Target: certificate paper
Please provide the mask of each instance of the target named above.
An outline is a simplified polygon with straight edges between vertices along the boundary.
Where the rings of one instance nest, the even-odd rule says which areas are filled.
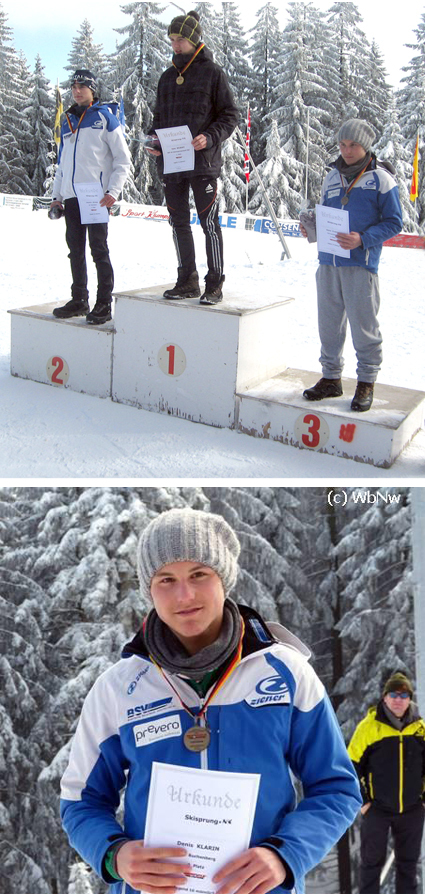
[[[173,862],[191,863],[191,876],[177,889],[188,894],[214,894],[218,886],[212,882],[212,877],[222,867],[249,847],[260,778],[260,774],[243,774],[195,769],[153,762],[144,840],[145,846],[177,846],[186,848],[188,856]]]
[[[350,258],[350,250],[341,248],[335,238],[337,233],[349,233],[349,212],[343,209],[338,209],[322,205],[316,205],[316,222],[318,251],[330,253],[341,257]]]
[[[90,183],[82,183],[74,184],[74,188],[76,193],[79,205],[81,222],[82,224],[99,223],[107,223],[109,220],[109,215],[108,208],[99,204],[104,195],[104,190],[99,182],[92,182]]]
[[[163,156],[164,174],[168,174],[174,172],[194,170],[195,164],[195,151],[192,142],[193,138],[189,127],[186,125],[176,127],[155,129],[160,142]]]

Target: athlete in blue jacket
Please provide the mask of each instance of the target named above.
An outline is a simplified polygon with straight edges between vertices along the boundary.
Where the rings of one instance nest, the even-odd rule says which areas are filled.
[[[141,629],[124,650],[121,660],[101,675],[85,701],[62,783],[61,815],[72,846],[118,894],[129,894],[141,890],[153,894],[173,894],[192,872],[186,847],[145,847],[143,843],[152,761],[188,767],[261,775],[250,847],[213,876],[221,894],[232,894],[243,888],[245,894],[264,894],[277,888],[303,890],[304,874],[317,865],[353,821],[361,802],[357,777],[347,753],[338,724],[323,687],[308,662],[309,652],[301,642],[277,623],[266,624],[253,609],[237,605],[228,595],[236,581],[240,545],[233,531],[221,516],[190,509],[173,509],[153,519],[142,534],[138,550],[138,569],[142,594],[154,603]],[[300,779],[304,797],[297,803],[293,778]],[[123,820],[116,819],[122,789],[125,793]]]
[[[349,257],[319,252],[319,267],[317,271],[318,316],[321,351],[322,378],[312,387],[304,390],[304,397],[311,401],[342,395],[343,350],[348,318],[357,359],[357,388],[350,408],[355,411],[367,411],[372,404],[374,386],[382,361],[382,339],[377,318],[380,300],[377,271],[383,242],[400,232],[402,225],[402,214],[396,182],[388,169],[370,151],[375,135],[371,127],[361,119],[349,119],[340,129],[338,136],[340,155],[325,178],[322,190],[321,205],[349,211],[349,234],[339,233],[336,238],[340,246],[349,251]]]
[[[67,113],[62,124],[58,166],[53,186],[53,197],[51,207],[57,206],[64,210],[72,278],[71,299],[63,306],[54,309],[53,314],[60,319],[85,315],[88,323],[101,324],[111,319],[111,306],[114,278],[107,242],[108,223],[96,223],[82,224],[76,188],[80,184],[87,183],[100,184],[103,196],[99,204],[109,210],[118,198],[130,169],[130,156],[116,113],[117,104],[102,104],[95,98],[96,82],[93,74],[89,70],[82,69],[75,72],[71,80],[74,103]],[[86,230],[88,230],[90,248],[97,271],[97,299],[94,308],[90,311],[88,300],[86,259],[85,254]]]

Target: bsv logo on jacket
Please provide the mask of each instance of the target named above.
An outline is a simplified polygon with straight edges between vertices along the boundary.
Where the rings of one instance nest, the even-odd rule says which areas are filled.
[[[290,693],[286,682],[279,676],[270,676],[260,681],[255,688],[255,691],[248,696],[245,700],[248,705],[252,707],[261,707],[266,705],[279,704],[290,704]]]
[[[133,730],[134,734],[136,747],[144,746],[172,737],[182,736],[182,732],[180,716],[178,714],[154,721],[152,720],[148,722],[134,726]]]
[[[94,121],[91,126],[91,129],[102,129],[103,125],[101,120],[98,119]]]
[[[374,178],[370,178],[360,185],[365,189],[369,189],[376,190],[376,183]]]

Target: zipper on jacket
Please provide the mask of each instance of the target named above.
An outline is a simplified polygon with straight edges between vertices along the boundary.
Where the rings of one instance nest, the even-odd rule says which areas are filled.
[[[399,810],[401,814],[403,811],[403,737],[401,734],[399,745],[399,763],[400,761],[399,770]]]

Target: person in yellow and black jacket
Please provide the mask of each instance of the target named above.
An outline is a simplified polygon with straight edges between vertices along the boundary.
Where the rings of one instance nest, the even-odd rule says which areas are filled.
[[[417,894],[416,868],[420,853],[424,819],[423,795],[425,776],[425,724],[412,701],[413,691],[412,683],[404,673],[396,672],[385,683],[382,697],[376,707],[370,708],[366,716],[358,725],[349,744],[348,751],[359,776],[363,799],[361,827],[361,847],[360,894],[379,894],[381,871],[385,863],[389,831],[392,831],[396,877],[396,894]]]

